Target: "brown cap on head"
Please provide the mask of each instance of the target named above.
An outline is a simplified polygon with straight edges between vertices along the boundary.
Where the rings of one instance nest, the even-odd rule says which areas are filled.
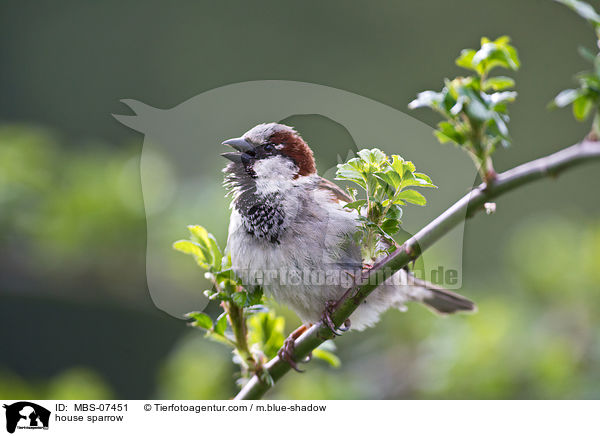
[[[310,148],[298,133],[290,129],[291,130],[277,130],[270,136],[269,141],[274,144],[283,146],[280,150],[283,154],[293,159],[299,169],[298,174],[304,176],[316,173],[316,167],[312,150]]]
[[[234,162],[239,162],[244,163],[245,158],[247,163],[279,155],[289,158],[297,167],[298,171],[294,177],[311,175],[316,173],[316,168],[312,150],[295,130],[291,127],[282,124],[274,123],[264,123],[256,126],[249,130],[241,138],[233,138],[223,142],[223,144],[233,147],[237,152],[222,153],[222,156]]]

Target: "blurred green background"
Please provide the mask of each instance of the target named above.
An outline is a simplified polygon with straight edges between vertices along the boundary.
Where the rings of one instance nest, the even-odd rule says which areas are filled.
[[[524,65],[515,76],[519,98],[511,108],[514,147],[497,153],[496,168],[501,170],[570,145],[585,135],[588,126],[575,123],[568,111],[546,111],[546,105],[560,89],[570,86],[572,74],[588,67],[576,52],[578,45],[593,47],[593,31],[568,9],[547,0],[489,2],[428,0],[409,2],[265,2],[65,1],[49,3],[7,0],[0,4],[0,398],[178,398],[230,398],[236,391],[230,352],[153,307],[145,283],[145,223],[139,176],[142,136],[119,124],[110,114],[124,112],[120,98],[137,98],[159,108],[168,108],[211,88],[259,78],[297,80],[332,86],[363,95],[404,111],[417,91],[439,87],[443,78],[460,74],[453,61],[461,48],[478,46],[479,36],[511,35]],[[271,394],[271,398],[600,398],[600,214],[598,165],[576,168],[555,181],[543,181],[502,198],[494,215],[477,217],[466,224],[463,293],[479,302],[479,314],[440,319],[413,305],[407,313],[389,312],[376,328],[336,339],[342,366],[336,370],[319,361],[309,364],[307,374],[289,374]],[[347,132],[318,116],[291,119],[311,144],[345,142]],[[200,213],[197,220],[224,240],[227,210]],[[424,111],[411,114],[432,125],[437,118]],[[282,309],[290,331],[298,322],[294,315]],[[212,158],[215,166],[223,165],[216,152]],[[214,198],[223,194],[215,183]],[[316,149],[317,159],[328,151]]]

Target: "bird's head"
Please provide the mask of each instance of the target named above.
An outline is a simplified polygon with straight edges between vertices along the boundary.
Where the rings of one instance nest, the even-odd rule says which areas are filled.
[[[222,153],[223,156],[232,162],[224,169],[226,173],[240,179],[290,180],[316,173],[315,163],[312,151],[299,134],[291,127],[282,124],[268,123],[255,126],[240,137],[227,140],[222,143],[231,147],[237,151]]]

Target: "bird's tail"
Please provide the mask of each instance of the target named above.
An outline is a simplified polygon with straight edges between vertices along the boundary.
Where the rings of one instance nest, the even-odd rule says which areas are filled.
[[[424,304],[431,309],[440,314],[450,314],[461,311],[472,312],[477,310],[475,303],[465,297],[453,292],[446,290],[429,290],[431,293],[431,297],[422,299]]]
[[[435,312],[439,314],[452,314],[460,311],[471,312],[475,312],[477,308],[476,304],[467,298],[457,293],[445,289],[426,281],[411,277],[414,284],[425,291],[421,295],[420,301]]]

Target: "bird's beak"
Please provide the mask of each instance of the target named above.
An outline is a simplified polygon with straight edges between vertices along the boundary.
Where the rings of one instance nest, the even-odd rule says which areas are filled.
[[[222,143],[223,145],[227,145],[241,152],[246,152],[251,150],[254,148],[253,145],[249,143],[246,139],[242,138],[233,138],[228,140],[227,140]]]
[[[248,158],[251,157],[245,153],[254,149],[253,145],[243,138],[233,138],[223,142],[222,145],[227,145],[233,148],[239,152],[229,152],[223,153],[220,155],[231,161],[237,163],[242,162],[244,157]]]
[[[221,153],[221,156],[233,162],[240,163],[238,162],[242,162],[242,153],[236,152],[227,152],[225,153]]]

